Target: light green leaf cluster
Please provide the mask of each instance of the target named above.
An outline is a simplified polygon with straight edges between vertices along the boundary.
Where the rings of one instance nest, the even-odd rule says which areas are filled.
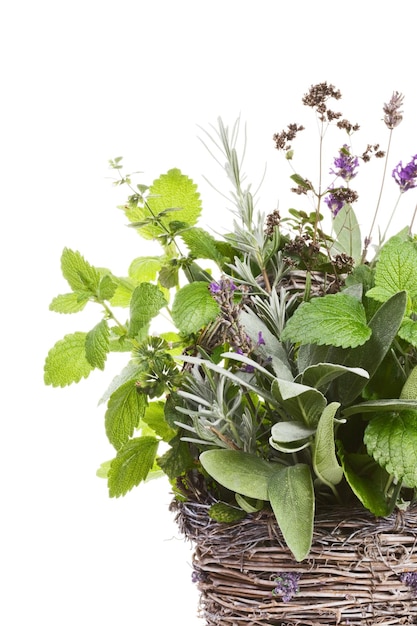
[[[365,309],[360,301],[354,297],[340,293],[313,299],[300,305],[293,315],[288,321],[281,336],[282,341],[290,340],[304,344],[314,343],[320,345],[328,345],[345,348],[353,348],[363,344],[369,339],[371,332],[367,324]]]

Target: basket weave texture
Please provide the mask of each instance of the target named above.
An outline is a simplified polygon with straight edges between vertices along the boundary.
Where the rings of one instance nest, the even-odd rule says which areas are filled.
[[[417,624],[417,588],[400,580],[406,572],[417,572],[417,507],[404,512],[398,511],[387,518],[376,518],[362,509],[333,508],[320,511],[316,516],[313,544],[309,558],[300,563],[295,561],[284,542],[272,512],[264,511],[250,515],[238,522],[229,524],[214,522],[208,515],[209,505],[199,502],[183,502],[176,505],[179,528],[195,545],[193,561],[194,575],[200,590],[200,610],[208,626],[220,625],[245,626],[320,626],[325,625],[354,626]],[[277,576],[281,574],[300,574],[297,593],[288,602],[273,594]]]

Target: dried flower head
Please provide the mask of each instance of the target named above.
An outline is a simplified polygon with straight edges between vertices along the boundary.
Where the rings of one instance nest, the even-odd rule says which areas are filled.
[[[402,112],[399,108],[403,105],[404,96],[397,91],[394,91],[389,102],[384,104],[383,109],[384,113],[384,117],[383,119],[388,128],[392,129],[398,126],[401,122],[403,118]]]
[[[291,144],[290,142],[294,140],[298,132],[304,130],[304,128],[302,125],[292,124],[287,125],[288,130],[284,130],[280,133],[276,133],[273,135],[273,139],[275,142],[277,150],[283,150],[287,151],[291,149]]]
[[[328,108],[326,103],[328,99],[333,98],[337,100],[341,99],[341,92],[332,85],[328,85],[326,81],[315,85],[311,86],[307,94],[305,94],[302,100],[304,105],[314,108],[319,115],[319,119],[323,122],[341,118],[341,113],[337,113],[329,109]]]

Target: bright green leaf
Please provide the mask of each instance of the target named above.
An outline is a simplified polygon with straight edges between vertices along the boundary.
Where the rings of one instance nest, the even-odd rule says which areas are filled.
[[[407,487],[417,487],[417,411],[404,411],[400,413],[384,413],[370,421],[365,431],[364,442],[370,455],[383,467],[399,481],[403,481]]]
[[[86,357],[86,349],[85,347],[87,334],[82,332],[75,332],[77,333],[67,335],[62,339],[57,342],[49,352],[45,361],[44,374],[44,380],[46,385],[59,386],[63,387],[74,382],[79,382],[82,377],[86,378],[93,368]]]
[[[134,337],[143,329],[147,327],[149,323],[159,312],[162,307],[166,306],[167,302],[162,292],[157,286],[150,283],[140,283],[133,292],[130,304],[130,315],[129,336]]]
[[[417,274],[415,270],[417,266],[417,248],[416,243],[410,240],[403,241],[401,237],[396,236],[389,240],[381,250],[379,256],[375,271],[375,287],[369,290],[366,295],[381,302],[385,301],[395,294],[401,291],[406,291],[410,298],[417,298]]]
[[[108,274],[104,274],[101,278],[98,289],[98,298],[102,301],[107,300],[105,301],[110,301],[113,297],[116,291],[118,286],[117,280]]]
[[[73,291],[81,291],[85,290],[89,292],[94,296],[97,292],[100,280],[100,275],[99,271],[87,262],[78,251],[74,251],[65,247],[61,257],[61,267],[64,278],[66,279]]]
[[[190,228],[181,233],[181,237],[189,249],[191,255],[198,259],[209,259],[215,261],[220,267],[225,259],[217,247],[215,238],[202,228],[194,227],[195,228]]]
[[[59,295],[53,299],[49,307],[50,310],[55,312],[69,314],[76,313],[84,309],[88,301],[88,294],[82,294],[78,292],[72,292],[65,294]]]
[[[417,322],[409,318],[405,318],[402,323],[400,328],[398,334],[401,338],[411,344],[412,346],[417,347]]]
[[[270,478],[268,486],[268,498],[286,543],[297,561],[301,561],[307,557],[311,547],[313,532],[315,503],[313,483],[309,467],[303,463],[277,469]]]
[[[281,335],[283,341],[288,340],[305,344],[311,343],[321,345],[328,345],[353,348],[364,343],[371,336],[371,331],[367,325],[364,307],[356,298],[342,293],[338,293],[318,298],[314,298],[310,301],[301,304],[288,321]]]
[[[112,461],[108,475],[109,497],[116,497],[123,496],[135,486],[146,479],[147,475],[153,467],[159,443],[157,439],[150,436],[130,439],[118,452],[116,457]]]
[[[168,442],[174,438],[177,431],[170,427],[165,420],[165,402],[161,401],[151,401],[148,405],[142,419],[155,433],[165,441]]]
[[[208,283],[204,282],[194,282],[183,287],[178,291],[173,302],[172,313],[172,317],[175,324],[182,334],[190,334],[198,331],[216,318],[219,313],[219,306],[211,295],[208,287]]]
[[[88,362],[95,368],[103,370],[109,349],[109,329],[107,321],[104,319],[96,325],[92,330],[87,333],[85,345],[85,352]]]
[[[168,234],[171,221],[179,221],[194,226],[201,212],[201,204],[200,195],[197,191],[197,187],[190,178],[182,174],[179,169],[172,169],[153,182],[150,188],[146,206],[126,209],[125,214],[131,222],[153,221],[138,228],[141,235],[148,239]],[[160,225],[153,218],[159,215]]]
[[[123,384],[113,392],[109,399],[105,417],[105,423],[106,433],[111,444],[118,450],[124,445],[133,434],[134,429],[138,427],[140,420],[144,414],[146,406],[146,397],[142,394],[138,393],[134,380],[130,380]]]
[[[139,257],[133,260],[129,268],[129,277],[138,283],[152,281],[156,279],[157,274],[161,267],[161,261],[160,257],[150,256],[146,256],[144,257]]]

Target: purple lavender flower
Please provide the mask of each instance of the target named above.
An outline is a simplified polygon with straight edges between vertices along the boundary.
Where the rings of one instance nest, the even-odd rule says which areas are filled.
[[[273,595],[280,596],[284,602],[289,602],[299,591],[299,587],[298,583],[301,577],[301,574],[293,572],[280,572],[274,581],[278,585],[272,590]]]
[[[359,162],[358,158],[351,155],[348,148],[347,144],[343,144],[345,145],[340,149],[338,157],[334,158],[334,165],[336,170],[331,169],[330,173],[342,178],[347,182],[356,176],[357,172],[354,170],[359,166]]]
[[[344,200],[332,193],[329,193],[325,196],[324,201],[328,206],[333,216],[334,217],[335,217],[345,204]]]
[[[413,156],[411,161],[407,165],[403,167],[402,161],[393,169],[392,175],[397,184],[399,185],[401,193],[406,191],[417,186],[417,154]]]
[[[265,341],[262,334],[262,331],[259,331],[258,333],[258,337],[257,344],[258,346],[263,345],[265,345]]]
[[[412,592],[416,595],[417,595],[417,572],[405,572],[399,575],[399,577],[402,583],[409,587]]]

